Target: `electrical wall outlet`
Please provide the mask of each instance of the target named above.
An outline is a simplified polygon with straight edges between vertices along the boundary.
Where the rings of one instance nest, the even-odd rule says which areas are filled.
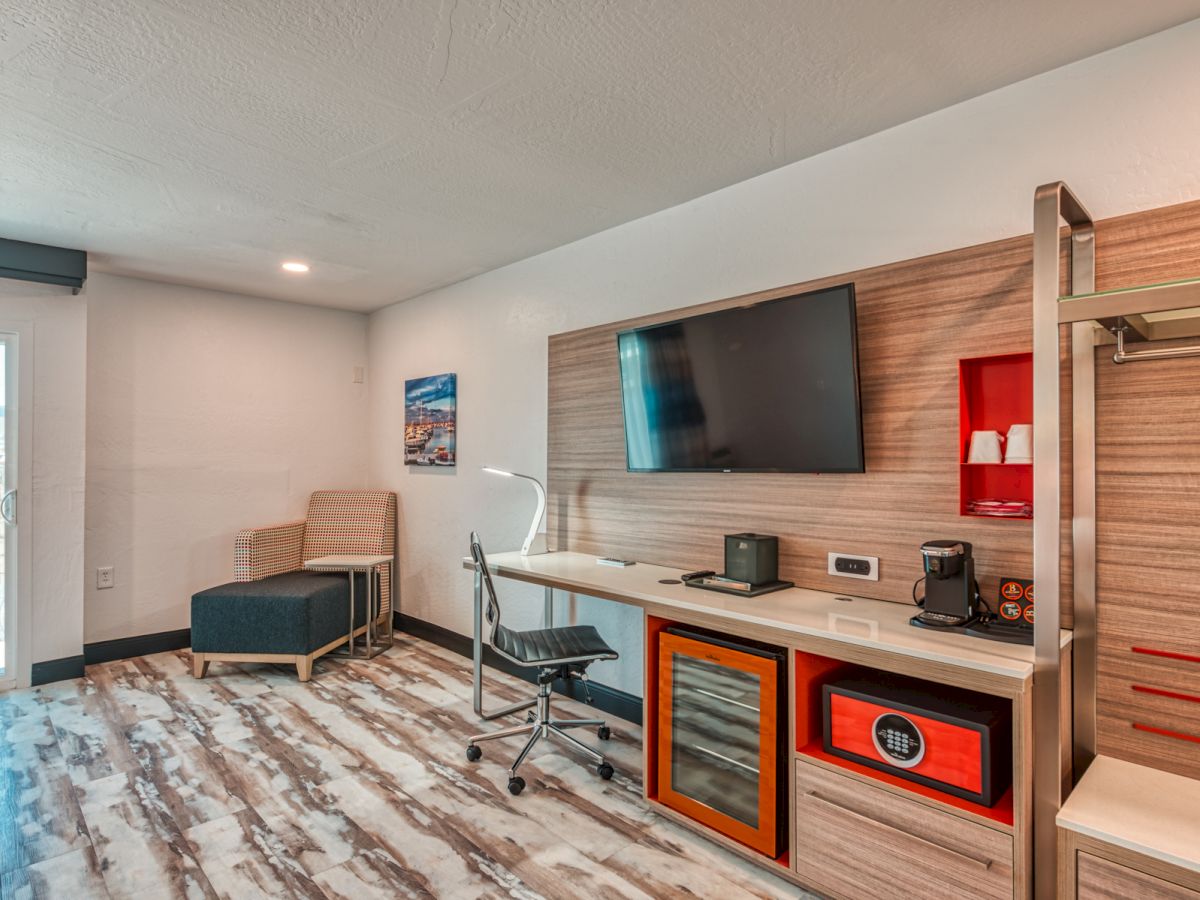
[[[875,581],[879,581],[879,561],[877,557],[853,555],[842,553],[828,552],[828,574],[843,577]]]
[[[96,573],[96,585],[97,589],[110,589],[114,587],[115,583],[115,575],[113,566],[105,566],[97,568]]]

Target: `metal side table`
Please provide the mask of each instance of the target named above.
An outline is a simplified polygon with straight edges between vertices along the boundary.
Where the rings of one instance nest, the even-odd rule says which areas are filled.
[[[346,650],[330,652],[329,656],[347,658],[371,659],[394,645],[393,616],[389,614],[385,632],[379,633],[377,622],[379,616],[380,592],[375,584],[382,566],[387,566],[391,574],[393,597],[396,589],[395,584],[394,557],[390,555],[362,555],[340,554],[315,558],[304,563],[304,568],[309,571],[330,573],[345,572],[349,581],[350,599],[349,626]],[[364,644],[361,655],[355,653],[357,633],[354,625],[356,605],[355,575],[360,572],[366,574],[366,622],[362,629]]]

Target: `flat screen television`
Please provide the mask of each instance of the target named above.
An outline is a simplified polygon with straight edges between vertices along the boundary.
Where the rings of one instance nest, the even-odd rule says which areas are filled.
[[[856,308],[853,283],[618,333],[618,347],[628,470],[635,472],[691,471],[820,473],[864,472],[857,352]]]

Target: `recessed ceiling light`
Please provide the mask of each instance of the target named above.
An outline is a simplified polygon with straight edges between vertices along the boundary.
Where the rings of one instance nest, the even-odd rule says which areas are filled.
[[[309,264],[297,261],[286,261],[282,263],[281,268],[286,271],[296,273],[307,273],[310,269]]]

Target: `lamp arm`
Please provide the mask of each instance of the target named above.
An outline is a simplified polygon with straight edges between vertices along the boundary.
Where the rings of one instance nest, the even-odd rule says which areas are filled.
[[[538,480],[529,476],[517,476],[525,478],[532,483],[536,491],[538,500],[536,510],[527,536],[522,547],[521,555],[528,555],[531,548],[537,536],[538,530],[545,512],[547,503],[545,490]]]

